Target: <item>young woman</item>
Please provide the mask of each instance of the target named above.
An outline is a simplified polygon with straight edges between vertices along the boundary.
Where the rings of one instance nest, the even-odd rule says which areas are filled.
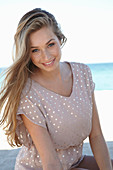
[[[11,146],[22,146],[22,147],[16,159],[15,170],[72,170],[70,169],[77,170],[99,170],[97,169],[106,170],[112,170],[111,162],[108,151],[101,129],[94,97],[94,85],[90,70],[87,65],[79,63],[60,62],[61,56],[61,47],[66,43],[66,38],[62,33],[53,15],[46,11],[39,8],[36,8],[23,16],[20,21],[15,36],[15,46],[14,63],[7,71],[4,85],[1,91],[0,106],[0,110],[5,107],[1,120],[1,124],[4,124],[8,141]],[[90,144],[95,157],[85,156],[82,155],[83,140],[89,136]]]

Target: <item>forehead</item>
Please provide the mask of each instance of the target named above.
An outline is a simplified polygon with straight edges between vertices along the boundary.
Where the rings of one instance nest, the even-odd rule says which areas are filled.
[[[45,27],[41,28],[41,29],[34,32],[30,34],[30,44],[33,45],[39,45],[43,43],[47,43],[50,39],[54,38],[55,40],[57,38],[53,31],[51,27]]]

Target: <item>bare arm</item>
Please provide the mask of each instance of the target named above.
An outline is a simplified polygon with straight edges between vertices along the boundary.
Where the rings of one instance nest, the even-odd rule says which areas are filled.
[[[92,129],[91,133],[89,137],[91,147],[95,158],[100,169],[101,170],[112,170],[112,167],[110,158],[106,143],[103,136],[100,125],[98,114],[97,108],[96,106],[94,94],[93,95],[93,114],[92,125]]]
[[[43,170],[53,170],[53,166],[54,168],[54,170],[63,170],[62,167],[62,166],[58,158],[55,150],[53,146],[53,144],[49,135],[46,129],[40,126],[36,125],[33,123],[23,115],[22,114],[23,121],[30,134],[35,145],[40,155],[43,167]]]

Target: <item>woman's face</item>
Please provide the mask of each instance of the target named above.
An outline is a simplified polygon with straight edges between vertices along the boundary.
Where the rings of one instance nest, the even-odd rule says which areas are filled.
[[[61,44],[59,40],[55,34],[53,32],[51,27],[43,27],[41,29],[30,34],[30,56],[33,63],[36,66],[42,71],[52,71],[58,67],[59,66],[59,62],[61,57],[61,50],[60,48]]]

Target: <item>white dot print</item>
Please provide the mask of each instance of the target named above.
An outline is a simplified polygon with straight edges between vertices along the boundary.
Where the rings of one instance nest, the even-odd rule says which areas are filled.
[[[16,161],[17,170],[21,169],[24,167],[27,169],[38,169],[42,168],[41,158],[34,144],[30,135],[25,127],[20,115],[23,114],[33,123],[37,126],[45,128],[48,132],[52,141],[59,159],[64,167],[62,168],[65,170],[70,169],[73,163],[78,161],[82,154],[83,140],[89,135],[91,127],[92,121],[91,123],[92,117],[92,92],[94,89],[94,84],[92,80],[91,73],[86,65],[78,63],[70,63],[70,68],[72,69],[73,79],[73,89],[71,94],[69,97],[63,96],[45,88],[33,80],[29,91],[28,89],[32,78],[29,78],[25,87],[23,93],[25,97],[21,99],[17,115],[17,134],[19,139],[23,146],[19,155]],[[26,95],[26,91],[28,92]]]

